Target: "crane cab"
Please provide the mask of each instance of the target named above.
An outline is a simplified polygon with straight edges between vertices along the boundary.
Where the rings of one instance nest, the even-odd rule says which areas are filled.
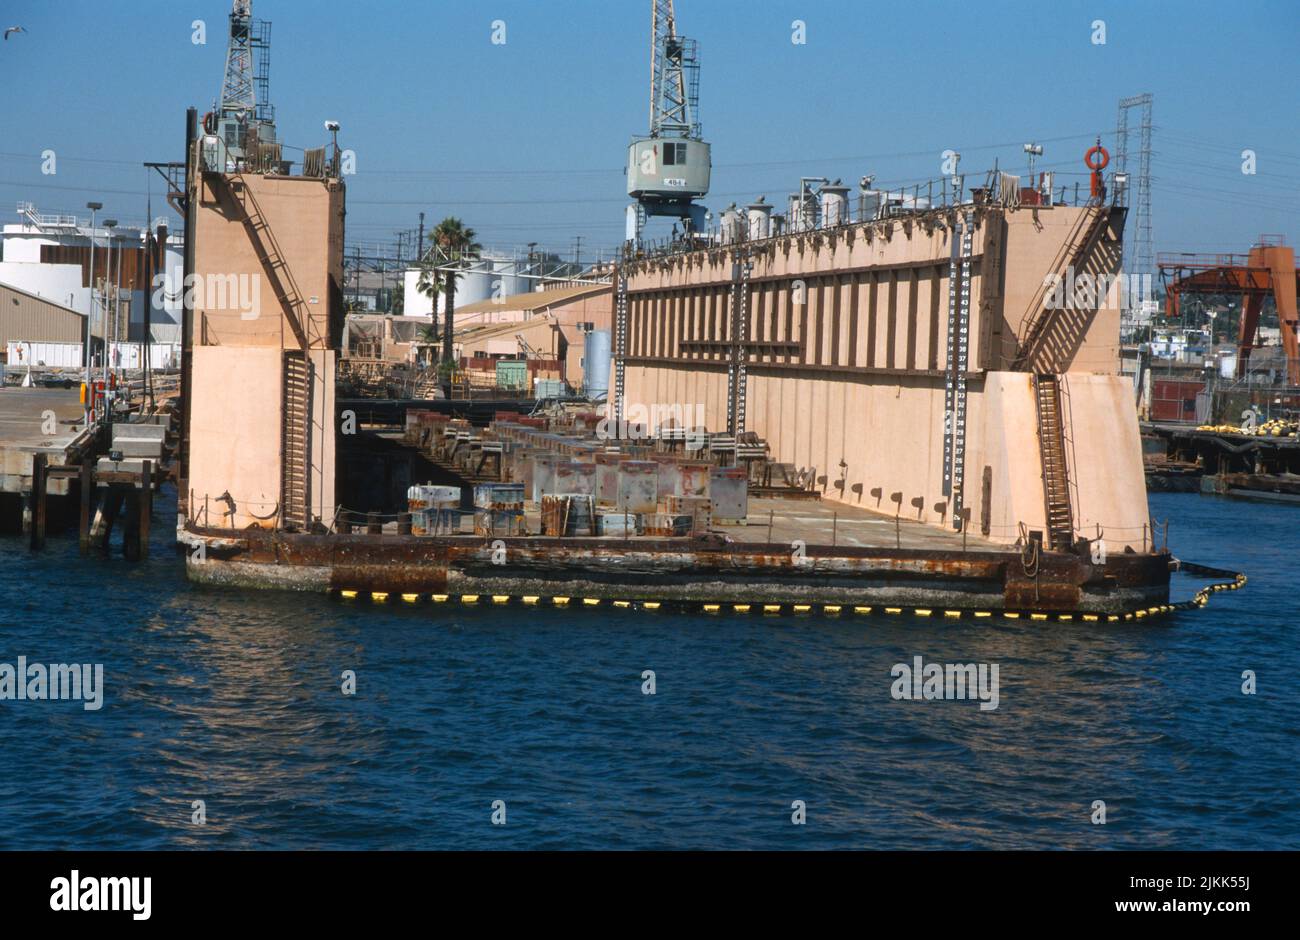
[[[628,152],[628,196],[646,203],[664,202],[675,203],[700,198],[708,193],[711,173],[711,149],[708,143],[696,139],[676,137],[642,137],[633,139]]]

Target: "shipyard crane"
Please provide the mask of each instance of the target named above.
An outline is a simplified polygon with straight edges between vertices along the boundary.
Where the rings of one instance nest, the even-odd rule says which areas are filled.
[[[274,109],[269,100],[270,22],[252,18],[252,0],[233,0],[229,23],[229,35],[224,76],[220,96],[213,110],[204,116],[204,132],[219,138],[224,146],[229,161],[236,163],[244,159],[253,142],[274,143],[276,138]]]
[[[626,240],[639,243],[647,216],[665,216],[683,219],[689,230],[703,230],[706,208],[696,201],[708,193],[711,169],[710,145],[703,141],[698,117],[699,65],[697,42],[677,34],[673,0],[651,0],[652,24],[651,32],[649,134],[633,138],[629,147],[627,167],[628,194],[635,202],[627,208]]]
[[[1279,235],[1262,235],[1246,255],[1234,254],[1209,255],[1162,253],[1156,259],[1162,281],[1166,278],[1166,317],[1171,320],[1179,319],[1182,297],[1195,294],[1240,296],[1241,312],[1238,326],[1236,375],[1240,379],[1248,374],[1251,354],[1255,348],[1260,316],[1266,299],[1272,296],[1278,320],[1281,344],[1286,359],[1287,379],[1291,385],[1300,385],[1300,318],[1296,299],[1300,291],[1300,268],[1296,267],[1295,250]]]

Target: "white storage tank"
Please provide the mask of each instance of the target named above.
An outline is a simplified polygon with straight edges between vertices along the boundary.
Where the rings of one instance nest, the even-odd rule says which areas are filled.
[[[586,335],[583,359],[583,378],[584,394],[594,402],[605,398],[608,393],[612,351],[610,330],[593,330]]]
[[[741,231],[741,212],[733,202],[723,213],[721,219],[721,239],[724,244],[734,243],[739,240]]]
[[[765,202],[765,197],[760,196],[755,202],[747,206],[748,224],[748,238],[754,240],[767,238],[771,233],[771,218],[773,207]]]
[[[849,187],[843,185],[837,180],[821,188],[822,226],[828,228],[849,223],[848,200]]]
[[[802,192],[790,193],[788,204],[788,224],[790,232],[800,232],[815,229],[817,221],[817,197],[814,192],[806,190]]]

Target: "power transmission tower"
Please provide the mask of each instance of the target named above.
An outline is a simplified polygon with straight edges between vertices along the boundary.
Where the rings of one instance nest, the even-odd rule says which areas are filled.
[[[1124,240],[1123,272],[1127,274],[1152,275],[1154,258],[1152,243],[1150,169],[1152,150],[1152,93],[1145,93],[1121,99],[1119,103],[1116,137],[1117,142],[1116,173],[1128,172],[1130,120],[1129,111],[1139,108],[1138,125],[1139,136],[1137,156],[1138,162],[1134,227],[1136,237]]]

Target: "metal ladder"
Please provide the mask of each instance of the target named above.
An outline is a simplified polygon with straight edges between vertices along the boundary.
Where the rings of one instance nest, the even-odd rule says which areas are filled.
[[[1036,405],[1049,546],[1054,551],[1068,551],[1073,547],[1074,531],[1064,439],[1059,376],[1041,373],[1035,376]]]
[[[967,371],[969,367],[969,334],[973,246],[975,222],[973,211],[966,211],[953,229],[949,273],[949,327],[945,391],[943,454],[943,493],[952,499],[951,519],[954,529],[961,530],[965,523],[964,467],[967,413]]]
[[[616,276],[617,286],[615,294],[614,378],[613,416],[617,423],[615,428],[621,428],[625,413],[625,403],[626,359],[629,353],[628,346],[629,310],[628,291],[627,259],[619,262]]]
[[[309,361],[301,351],[288,350],[283,353],[281,404],[282,423],[281,434],[281,527],[304,529],[308,522],[309,492],[309,469],[308,465],[309,425],[311,418],[311,378]]]
[[[742,244],[733,255],[731,318],[728,338],[731,346],[728,365],[727,429],[730,435],[736,436],[744,432],[746,425],[748,337],[748,302],[752,264],[748,247]]]

